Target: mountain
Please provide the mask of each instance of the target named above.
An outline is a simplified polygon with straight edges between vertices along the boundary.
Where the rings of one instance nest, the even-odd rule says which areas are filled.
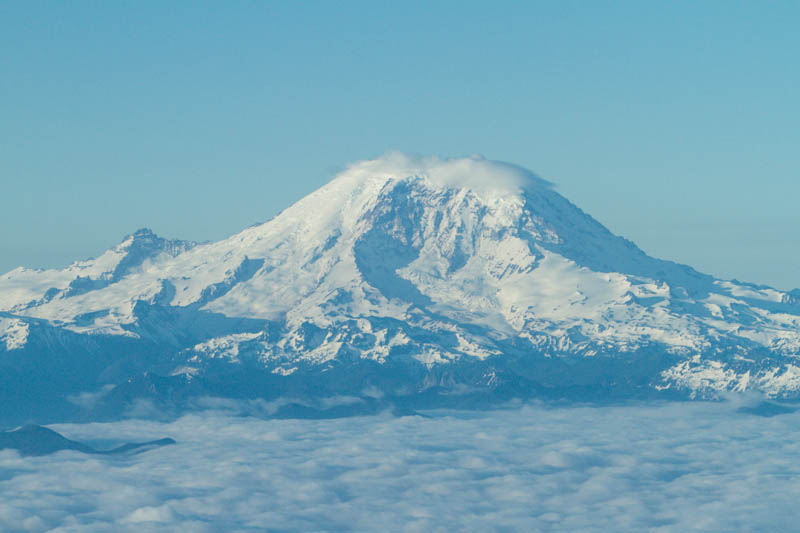
[[[120,454],[131,454],[140,453],[156,447],[175,444],[173,439],[167,438],[141,443],[128,443],[109,450],[99,451],[92,447],[82,443],[68,439],[62,435],[48,428],[35,425],[28,425],[11,430],[0,432],[0,450],[9,449],[14,449],[24,456],[38,456],[50,454],[65,450],[71,450],[89,454],[115,455]]]
[[[80,262],[61,270],[16,269],[0,277],[0,401],[12,402],[20,417],[52,412],[53,400],[64,409],[114,409],[145,397],[162,405],[186,405],[203,396],[270,400],[291,397],[306,405],[320,406],[329,398],[352,398],[352,404],[461,405],[519,397],[594,399],[645,397],[711,397],[727,390],[758,390],[771,397],[792,398],[800,395],[800,293],[716,278],[679,264],[650,257],[631,242],[615,235],[556,192],[550,183],[517,166],[476,157],[453,159],[411,157],[396,153],[350,166],[326,185],[269,220],[224,240],[204,244],[165,240],[141,229],[98,258]]]

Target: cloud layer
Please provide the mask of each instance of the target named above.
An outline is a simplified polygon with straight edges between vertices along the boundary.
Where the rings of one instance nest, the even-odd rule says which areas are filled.
[[[800,413],[766,418],[738,412],[732,404],[673,404],[654,406],[548,408],[530,405],[489,412],[434,412],[429,418],[378,416],[328,420],[266,420],[238,417],[219,411],[190,415],[169,423],[135,420],[104,424],[52,426],[67,437],[97,445],[173,437],[179,444],[127,458],[96,458],[69,451],[41,458],[21,458],[13,451],[0,451],[0,530],[160,531],[363,530],[620,530],[648,528],[670,530],[791,530],[800,480]]]
[[[423,177],[437,187],[452,188],[468,188],[479,194],[501,195],[518,194],[523,190],[551,188],[551,183],[537,176],[530,171],[509,163],[490,160],[478,155],[468,157],[442,158],[435,156],[425,156],[411,155],[395,151],[387,153],[376,159],[356,162],[335,177],[341,180],[363,182],[364,180],[388,177],[403,179],[414,176]]]

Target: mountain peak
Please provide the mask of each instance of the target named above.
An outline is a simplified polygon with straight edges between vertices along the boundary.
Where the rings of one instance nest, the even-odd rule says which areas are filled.
[[[130,234],[126,235],[116,249],[127,251],[128,254],[138,256],[166,251],[174,255],[177,253],[190,249],[196,245],[196,242],[181,240],[172,240],[163,238],[158,235],[150,228],[143,227]]]
[[[118,247],[128,249],[128,248],[159,247],[164,243],[169,241],[158,236],[151,228],[143,227],[125,236],[118,246]]]
[[[138,229],[134,232],[126,237],[126,239],[129,238],[139,239],[146,238],[159,238],[152,229],[145,227]]]
[[[126,252],[111,274],[111,281],[117,281],[128,272],[141,265],[144,261],[164,252],[173,257],[194,247],[196,243],[191,241],[175,240],[170,240],[160,237],[147,227],[139,229],[127,236],[116,249]]]

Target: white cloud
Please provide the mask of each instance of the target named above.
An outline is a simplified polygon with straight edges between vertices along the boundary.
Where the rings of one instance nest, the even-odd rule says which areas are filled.
[[[114,386],[109,384],[102,387],[98,391],[92,392],[83,392],[76,394],[67,396],[66,398],[69,402],[84,408],[89,409],[93,408],[99,400],[101,400],[113,390]]]
[[[417,156],[394,151],[389,152],[374,160],[361,161],[349,166],[346,170],[335,177],[339,179],[359,181],[384,177],[400,179],[416,176],[426,179],[437,187],[452,188],[468,188],[479,194],[516,194],[521,191],[544,187],[549,188],[552,184],[523,168],[504,162],[489,160],[479,155],[454,158],[442,158],[435,156]]]
[[[451,530],[628,530],[633,529],[790,530],[800,484],[800,414],[793,413],[767,418],[737,412],[735,404],[676,403],[653,406],[547,408],[533,405],[488,412],[433,412],[430,418],[378,416],[325,420],[270,420],[235,416],[219,411],[188,415],[173,422],[130,420],[115,423],[53,426],[67,437],[96,444],[173,437],[179,443],[132,457],[94,457],[66,451],[49,457],[21,458],[13,451],[0,451],[0,530],[231,531],[262,530],[381,530],[387,528],[412,531]]]

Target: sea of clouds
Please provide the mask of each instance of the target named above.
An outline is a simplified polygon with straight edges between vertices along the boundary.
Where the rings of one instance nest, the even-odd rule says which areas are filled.
[[[800,413],[764,417],[739,411],[735,402],[603,407],[553,407],[525,405],[480,412],[437,411],[421,416],[384,415],[323,420],[267,420],[218,410],[184,416],[176,421],[128,420],[114,423],[50,426],[69,438],[98,445],[172,437],[179,443],[129,457],[91,456],[69,451],[43,457],[20,457],[15,451],[0,451],[0,530],[5,531],[317,531],[322,530],[397,531],[668,530],[727,530],[789,531],[797,528],[796,512],[800,495]]]

